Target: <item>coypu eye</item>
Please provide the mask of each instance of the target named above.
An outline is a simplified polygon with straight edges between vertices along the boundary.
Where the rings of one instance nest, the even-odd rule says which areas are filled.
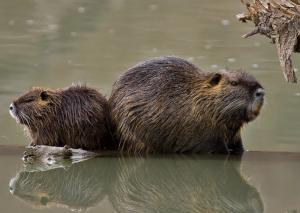
[[[222,77],[222,75],[218,73],[215,73],[211,79],[210,80],[210,84],[213,85],[217,85],[220,81]]]
[[[48,91],[42,91],[40,95],[41,99],[43,100],[47,100],[47,99],[49,96],[47,92]]]
[[[232,81],[229,83],[233,86],[237,86],[238,84],[238,82],[236,81]]]

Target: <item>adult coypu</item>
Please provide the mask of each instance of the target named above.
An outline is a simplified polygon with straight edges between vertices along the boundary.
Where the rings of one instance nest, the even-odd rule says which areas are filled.
[[[81,86],[77,85],[62,89],[53,90],[41,88],[34,88],[17,99],[10,105],[10,113],[17,121],[17,122],[26,126],[32,141],[32,145],[67,146],[74,148],[80,148],[88,150],[101,150],[111,148],[112,144],[110,138],[107,116],[109,112],[107,100],[96,90],[85,86]]]
[[[257,117],[263,104],[264,96],[264,91],[261,85],[248,73],[232,71],[216,72],[205,72],[189,62],[178,57],[161,57],[146,61],[133,67],[123,74],[115,84],[109,101],[112,120],[116,137],[119,141],[120,149],[136,153],[154,152],[161,153],[243,153],[243,147],[240,132],[242,126]]]

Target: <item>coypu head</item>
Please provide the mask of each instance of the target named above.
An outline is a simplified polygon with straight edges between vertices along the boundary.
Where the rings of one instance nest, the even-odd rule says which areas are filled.
[[[224,71],[222,72],[214,73],[210,73],[206,76],[204,84],[202,84],[201,90],[202,90],[201,94],[205,94],[204,99],[200,98],[202,101],[206,99],[206,100],[209,105],[206,110],[212,110],[213,119],[211,120],[215,123],[222,124],[228,127],[240,127],[244,123],[250,122],[256,118],[259,114],[264,102],[264,97],[265,93],[263,88],[253,76],[244,72],[240,71]]]
[[[56,113],[57,106],[59,106],[59,99],[56,92],[49,90],[41,88],[34,88],[17,99],[13,101],[9,108],[9,111],[12,117],[15,118],[18,123],[25,125],[32,130],[40,128],[46,123],[46,120],[51,121],[51,119],[55,117]]]

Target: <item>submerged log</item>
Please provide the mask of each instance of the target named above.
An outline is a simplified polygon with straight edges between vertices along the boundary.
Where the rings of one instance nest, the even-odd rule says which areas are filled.
[[[250,32],[242,37],[247,38],[256,34],[260,34],[264,35],[270,39],[276,46],[281,68],[283,72],[285,78],[288,82],[295,83],[297,82],[297,80],[292,63],[291,56],[293,52],[300,52],[300,45],[299,41],[300,29],[300,2],[297,0],[241,0],[243,4],[245,4],[247,8],[247,12],[236,15],[237,19],[243,22],[251,21],[255,24],[255,28]]]

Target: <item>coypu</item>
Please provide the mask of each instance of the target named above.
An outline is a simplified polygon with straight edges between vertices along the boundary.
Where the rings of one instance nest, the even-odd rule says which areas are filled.
[[[263,104],[264,96],[263,87],[248,73],[234,71],[212,72],[205,72],[189,62],[183,59],[175,57],[160,57],[143,62],[131,68],[116,81],[113,88],[112,94],[109,100],[111,116],[115,136],[119,141],[119,149],[135,153],[232,153],[239,154],[243,152],[243,147],[240,132],[242,125],[256,118]]]
[[[18,123],[25,125],[30,137],[32,141],[31,145],[68,146],[74,148],[80,148],[88,150],[101,150],[111,148],[112,144],[108,124],[107,115],[109,112],[107,100],[97,90],[84,86],[77,85],[62,89],[53,90],[41,88],[34,88],[17,99],[10,105],[10,114],[16,119]]]

